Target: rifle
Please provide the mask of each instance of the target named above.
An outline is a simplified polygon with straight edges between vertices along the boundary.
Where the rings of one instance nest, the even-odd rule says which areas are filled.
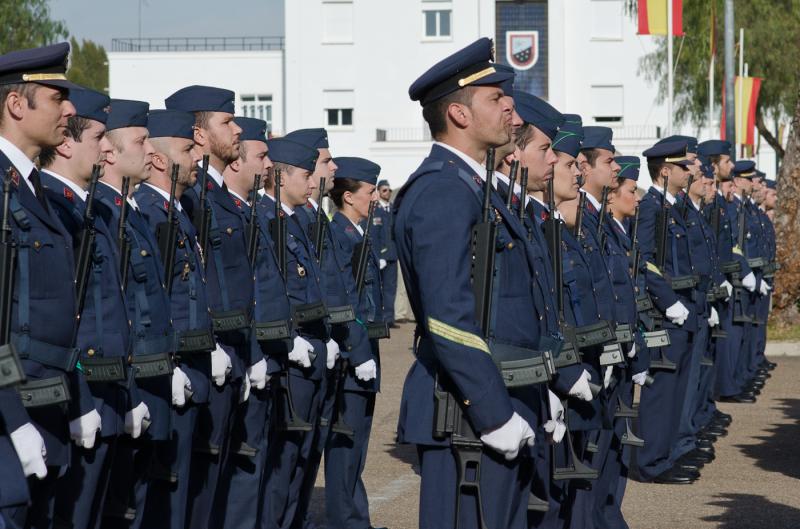
[[[631,259],[633,268],[632,271],[632,277],[634,288],[638,289],[637,284],[639,272],[639,261],[640,253],[639,255],[638,234],[640,209],[637,204],[635,212],[634,220],[631,232]]]
[[[506,205],[508,210],[511,211],[512,203],[514,195],[514,189],[516,182],[517,174],[519,166],[519,160],[514,160],[511,165],[510,173],[509,188],[507,196]]]
[[[354,255],[353,272],[357,291],[359,298],[362,292],[366,277],[367,261],[369,247],[370,243],[369,239],[370,233],[370,228],[372,224],[374,215],[375,201],[371,201],[369,209],[363,239]]]
[[[125,176],[122,180],[122,199],[117,237],[118,239],[118,247],[120,251],[120,269],[121,285],[124,291],[127,287],[128,265],[130,258],[130,246],[125,227],[126,225],[129,205],[127,201],[127,196],[130,184],[130,177]]]
[[[694,175],[690,174],[687,187],[686,189],[686,193],[684,197],[684,202],[682,212],[682,217],[685,221],[688,215],[690,198],[690,189],[694,182]]]
[[[94,164],[92,170],[91,177],[83,219],[83,227],[80,237],[80,243],[76,265],[76,284],[77,310],[78,318],[81,317],[85,301],[86,292],[88,284],[91,258],[94,250],[94,245],[96,234],[95,223],[95,219],[93,211],[93,200],[101,168],[100,164]],[[127,197],[123,197],[124,203]]]
[[[258,229],[257,208],[258,190],[260,186],[261,178],[261,174],[256,174],[254,177],[254,181],[250,209],[250,219],[249,217],[247,248],[251,268],[255,268],[256,261],[256,257],[258,250],[259,240],[258,235],[259,227]]]
[[[603,186],[601,196],[601,208],[599,214],[597,237],[601,251],[605,246],[606,235],[604,229],[604,225],[606,214],[608,201],[608,197],[610,189],[608,186]]]
[[[11,185],[11,176],[7,170],[3,182],[3,198],[2,221],[0,228],[0,304],[0,356],[0,387],[10,386],[18,383],[25,382],[26,378],[15,347],[11,342],[11,328],[15,269],[14,265],[16,260],[17,246],[12,237],[12,229],[9,222]]]
[[[522,167],[521,174],[521,183],[519,211],[518,212],[520,222],[524,221],[526,202],[527,191],[528,175],[528,167]]]
[[[177,230],[178,226],[175,210],[175,199],[179,165],[173,163],[170,178],[171,182],[166,225],[162,224],[159,225],[157,236],[165,271],[165,289],[168,295],[171,295],[173,282],[176,251]]]
[[[203,263],[204,267],[207,261],[208,243],[211,215],[210,206],[207,200],[207,183],[209,162],[210,160],[209,155],[203,155],[201,166],[201,172],[199,178],[200,185],[199,204],[200,210],[199,215],[194,216],[194,223],[197,230],[198,236],[197,240],[201,249]]]
[[[582,220],[584,212],[586,200],[586,196],[585,191],[579,190],[579,195],[577,211],[576,216],[576,222],[574,228],[574,237],[580,241],[582,234]]]
[[[743,189],[741,201],[738,211],[737,220],[738,223],[737,244],[744,257],[747,258],[746,243],[746,213],[745,208],[748,197]]]
[[[275,217],[270,224],[270,231],[275,247],[277,261],[280,273],[286,280],[287,255],[286,257],[287,234],[287,230],[285,214],[282,208],[280,195],[281,181],[281,169],[276,169],[274,173],[275,187]]]
[[[314,245],[318,262],[321,262],[323,253],[323,240],[324,236],[323,219],[324,212],[322,206],[322,199],[324,195],[326,184],[326,178],[320,178],[320,185],[319,200],[316,215],[316,220],[312,227],[311,239]]]
[[[667,238],[668,218],[669,214],[668,209],[668,204],[666,200],[666,195],[668,191],[668,177],[665,176],[664,181],[664,190],[660,202],[661,212],[656,234],[656,256],[655,254],[656,266],[663,271],[665,263]]]

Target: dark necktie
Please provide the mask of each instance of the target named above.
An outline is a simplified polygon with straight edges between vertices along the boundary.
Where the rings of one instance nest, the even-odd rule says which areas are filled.
[[[49,207],[46,200],[41,182],[39,171],[34,168],[29,176],[29,180],[33,186],[35,195],[39,202],[42,206],[45,211],[49,213]]]

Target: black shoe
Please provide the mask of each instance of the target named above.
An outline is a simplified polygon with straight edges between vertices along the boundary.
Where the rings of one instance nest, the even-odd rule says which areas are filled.
[[[715,410],[712,421],[718,422],[726,426],[730,425],[733,420],[732,415],[722,412],[719,410]]]
[[[712,443],[712,444],[717,441],[717,437],[711,434],[703,432],[701,432],[696,435],[698,442],[702,441],[703,442]]]
[[[713,448],[713,443],[711,440],[707,439],[700,438],[698,437],[695,444],[697,448]]]
[[[764,367],[769,370],[773,370],[777,367],[776,363],[766,360],[762,363],[762,367]]]
[[[739,393],[741,394],[725,397],[720,397],[720,402],[733,403],[755,403],[756,401],[755,395],[751,393]]]
[[[703,464],[686,461],[679,459],[674,468],[676,468],[682,471],[689,473],[695,472],[699,474],[700,469],[702,468]]]
[[[743,387],[741,395],[742,394],[746,394],[750,395],[754,398],[759,395],[761,394],[761,390],[753,386],[752,386],[746,385],[748,386]]]
[[[653,481],[654,483],[663,484],[692,484],[696,479],[689,474],[675,468],[671,468],[658,476]]]
[[[712,452],[707,452],[697,449],[696,449],[683,456],[687,461],[691,460],[696,462],[701,461],[705,464],[711,463],[715,458],[715,454]]]
[[[703,446],[697,445],[693,452],[696,451],[706,453],[710,455],[715,457],[715,451],[713,447],[713,445],[707,446]]]
[[[699,470],[705,466],[706,464],[710,462],[707,458],[694,457],[691,452],[686,454],[679,459],[676,464],[679,465],[688,465],[696,467]]]
[[[722,437],[727,436],[728,432],[725,428],[712,423],[702,430],[702,433],[707,434],[711,436],[718,437]]]

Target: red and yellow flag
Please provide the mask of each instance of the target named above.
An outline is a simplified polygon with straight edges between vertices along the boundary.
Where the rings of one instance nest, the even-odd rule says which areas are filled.
[[[735,133],[736,139],[735,143],[746,145],[754,145],[755,141],[755,130],[756,112],[758,99],[762,78],[752,77],[743,77],[737,76],[735,79]],[[721,133],[721,138],[725,140],[726,121],[725,110],[725,98],[726,96],[723,85],[722,104]],[[741,93],[741,105],[739,99]]]
[[[672,35],[681,36],[684,34],[682,26],[682,0],[642,0],[638,0],[638,34],[643,35],[667,35],[668,14],[667,10],[668,6],[667,2],[672,1],[673,11]]]

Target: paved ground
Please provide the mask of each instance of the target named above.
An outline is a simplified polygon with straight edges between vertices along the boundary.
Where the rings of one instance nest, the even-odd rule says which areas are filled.
[[[690,486],[665,486],[631,483],[624,502],[625,515],[632,529],[703,529],[710,528],[733,529],[779,529],[800,528],[800,387],[795,382],[800,379],[800,357],[773,357],[779,364],[756,405],[722,405],[721,409],[735,416],[729,435],[717,442],[717,460],[704,470],[701,480]],[[401,529],[416,529],[419,478],[415,472],[416,456],[413,448],[394,444],[397,415],[403,381],[413,358],[410,349],[413,326],[405,325],[394,331],[392,340],[382,343],[383,387],[376,406],[374,426],[364,479],[370,496],[373,525]],[[316,518],[320,521],[324,480],[321,475],[313,504],[317,506]]]

